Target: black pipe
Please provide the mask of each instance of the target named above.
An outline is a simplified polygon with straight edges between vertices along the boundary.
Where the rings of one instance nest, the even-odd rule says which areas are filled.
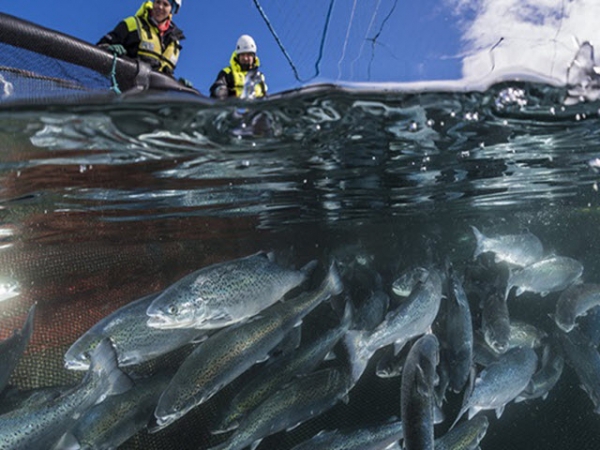
[[[87,68],[109,77],[112,70],[114,57],[110,52],[76,38],[54,30],[49,29],[4,13],[0,13],[0,42],[24,49],[72,64]],[[151,70],[148,64],[126,58],[118,58],[115,71],[115,76],[118,86],[123,91],[135,88],[143,90],[150,89],[183,91],[199,95],[199,91],[184,86],[171,77],[161,73]]]

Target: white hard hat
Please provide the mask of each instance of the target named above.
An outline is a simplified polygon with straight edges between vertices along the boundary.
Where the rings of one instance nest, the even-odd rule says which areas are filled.
[[[252,53],[257,54],[257,48],[256,44],[254,40],[251,36],[247,35],[243,35],[239,37],[236,46],[236,54],[245,53]]]
[[[170,4],[171,2],[172,12],[173,14],[177,14],[181,6],[182,2],[182,0],[169,0]]]

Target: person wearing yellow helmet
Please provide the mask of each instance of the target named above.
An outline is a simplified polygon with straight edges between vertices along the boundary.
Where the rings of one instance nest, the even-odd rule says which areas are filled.
[[[153,69],[166,74],[172,76],[178,61],[182,47],[181,42],[185,37],[183,33],[172,20],[172,16],[178,12],[181,6],[182,0],[155,0],[144,2],[134,16],[130,16],[118,23],[114,29],[101,38],[97,45],[108,50],[117,56],[127,56],[148,63]],[[190,82],[182,78],[180,82],[189,87],[193,87]]]
[[[219,72],[216,80],[210,88],[210,95],[214,98],[224,99],[228,97],[234,97],[250,99],[264,97],[267,93],[267,87],[264,76],[258,69],[260,65],[260,61],[257,55],[257,47],[253,38],[248,35],[241,35],[238,40],[234,51],[230,59],[230,64]]]

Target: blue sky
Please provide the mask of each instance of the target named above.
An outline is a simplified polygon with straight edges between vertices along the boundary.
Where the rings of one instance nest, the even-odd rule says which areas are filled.
[[[226,65],[239,35],[246,33],[256,38],[264,72],[271,92],[278,92],[305,84],[325,81],[366,82],[398,82],[434,80],[476,79],[504,72],[535,71],[561,80],[581,41],[600,41],[600,27],[596,24],[600,14],[600,1],[589,0],[335,0],[318,76],[312,79],[329,0],[264,0],[260,2],[299,70],[303,82],[297,81],[291,68],[256,8],[253,0],[184,0],[181,12],[174,18],[187,37],[176,75],[189,78],[201,92],[206,93],[219,70]],[[13,0],[2,5],[1,11],[94,43],[124,17],[134,14],[142,2],[137,0],[86,2],[70,0]],[[374,45],[373,36],[379,37]]]

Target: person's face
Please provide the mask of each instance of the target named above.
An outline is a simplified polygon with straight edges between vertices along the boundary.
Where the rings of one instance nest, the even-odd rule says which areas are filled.
[[[153,0],[152,16],[156,21],[160,23],[167,19],[171,13],[171,8],[172,10],[171,3],[167,0]]]
[[[253,53],[241,53],[239,54],[238,55],[238,60],[240,64],[240,65],[250,67],[254,64],[255,54]]]

